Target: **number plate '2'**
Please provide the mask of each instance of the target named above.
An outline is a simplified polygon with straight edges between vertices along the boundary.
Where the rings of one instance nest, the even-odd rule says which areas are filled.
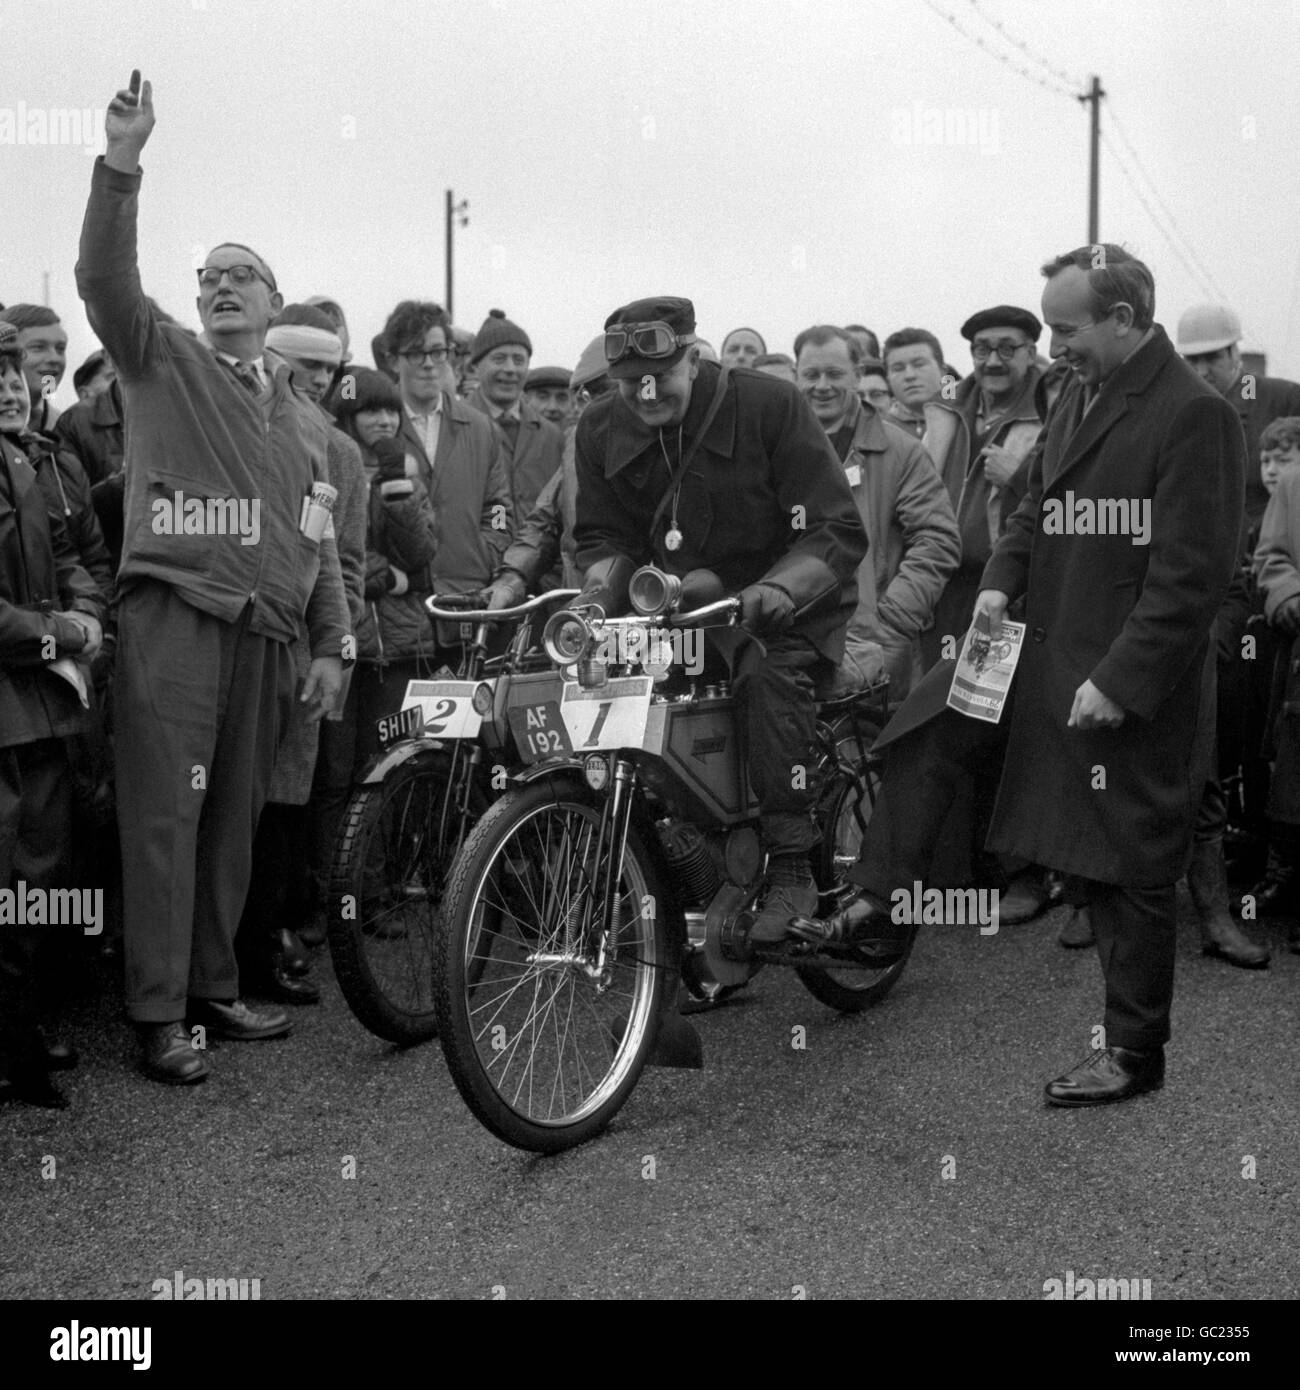
[[[478,736],[483,719],[473,708],[472,699],[477,683],[472,681],[446,681],[414,680],[408,683],[404,705],[417,706],[423,711],[425,735],[442,740],[473,739]]]
[[[396,713],[385,716],[376,721],[379,739],[381,747],[387,747],[395,742],[418,737],[423,729],[423,712],[417,705]]]

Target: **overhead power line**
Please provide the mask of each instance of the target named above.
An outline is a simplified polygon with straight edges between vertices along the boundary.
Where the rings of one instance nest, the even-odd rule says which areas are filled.
[[[1012,60],[1009,56],[986,43],[982,37],[963,25],[956,16],[931,0],[923,1],[936,16],[947,21],[957,32],[1005,67],[1053,94],[1074,98],[1078,93],[1058,79],[1049,79]]]
[[[1119,150],[1103,130],[1102,140],[1124,177],[1134,195],[1146,212],[1152,224],[1176,255],[1199,290],[1209,300],[1226,301],[1226,297],[1214,287],[1213,282],[1192,262],[1168,229],[1163,219],[1150,204]]]
[[[1057,80],[1076,91],[1085,85],[1082,79],[1053,65],[1008,31],[1002,23],[982,10],[977,0],[969,0],[970,6],[981,19],[992,28],[1008,43]]]
[[[1213,289],[1213,297],[1220,302],[1227,302],[1226,297],[1219,288],[1212,273],[1201,259],[1189,237],[1185,234],[1159,192],[1154,181],[1147,172],[1116,113],[1112,102],[1107,109],[1110,124],[1125,147],[1126,151],[1138,173],[1144,181],[1172,231],[1180,238],[1190,257],[1195,263],[1203,281]]]

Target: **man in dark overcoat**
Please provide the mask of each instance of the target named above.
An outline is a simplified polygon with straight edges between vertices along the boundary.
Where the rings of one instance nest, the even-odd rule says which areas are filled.
[[[891,747],[880,800],[853,877],[866,891],[860,900],[825,922],[800,925],[811,939],[858,942],[881,959],[897,958],[908,924],[890,920],[891,892],[925,880],[938,829],[947,810],[954,762],[1000,781],[988,848],[1050,866],[1086,882],[1106,987],[1105,1046],[1046,1088],[1051,1103],[1078,1106],[1117,1101],[1162,1084],[1173,988],[1176,880],[1186,871],[1193,825],[1211,762],[1214,728],[1213,620],[1232,576],[1244,481],[1244,443],[1233,408],[1188,369],[1154,318],[1154,284],[1148,268],[1117,246],[1083,247],[1044,266],[1043,318],[1052,332],[1052,357],[1064,357],[1074,374],[1051,418],[1027,491],[985,569],[975,611],[997,633],[1008,603],[1024,596],[1026,636],[1008,707],[999,724],[986,724],[944,708],[953,663],[936,666],[880,739]]]

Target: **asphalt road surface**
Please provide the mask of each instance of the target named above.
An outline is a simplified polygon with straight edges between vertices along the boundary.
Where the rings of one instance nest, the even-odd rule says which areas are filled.
[[[857,1017],[841,1017],[815,1002],[790,971],[765,970],[736,1001],[695,1020],[706,1045],[704,1071],[649,1070],[607,1134],[574,1153],[541,1159],[504,1147],[477,1124],[456,1093],[436,1043],[401,1052],[367,1034],[347,1011],[322,953],[323,1005],[294,1011],[295,1035],[278,1042],[214,1045],[214,1075],[198,1088],[162,1088],[137,1074],[135,1044],[105,969],[96,965],[65,1012],[66,1034],[84,1054],[80,1069],[58,1078],[74,1104],[69,1112],[0,1108],[1,1297],[146,1299],[159,1278],[258,1278],[261,1299],[572,1297],[1041,1299],[1051,1278],[1150,1279],[1153,1298],[1293,1298],[1300,1284],[1294,1212],[1300,1191],[1300,1098],[1294,1053],[1300,1032],[1300,956],[1287,954],[1281,928],[1263,929],[1276,952],[1268,972],[1247,972],[1201,957],[1183,895],[1174,1039],[1165,1090],[1112,1108],[1066,1112],[1043,1104],[1042,1084],[1087,1054],[1102,1002],[1095,953],[1056,945],[1063,910],[985,938],[972,928],[925,927],[905,976],[882,1005]]]

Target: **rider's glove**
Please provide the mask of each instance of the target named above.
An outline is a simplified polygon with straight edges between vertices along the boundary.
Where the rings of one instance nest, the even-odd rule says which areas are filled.
[[[795,602],[785,590],[771,583],[761,582],[744,588],[739,594],[743,626],[756,635],[773,635],[787,630],[793,624],[795,612]]]
[[[375,481],[383,498],[390,500],[410,496],[414,490],[414,480],[406,474],[406,457],[404,448],[398,440],[381,438],[373,446],[378,465]]]
[[[679,611],[688,611],[718,601],[726,595],[726,588],[719,576],[713,570],[698,568],[690,571],[682,577],[680,594],[674,607]]]

